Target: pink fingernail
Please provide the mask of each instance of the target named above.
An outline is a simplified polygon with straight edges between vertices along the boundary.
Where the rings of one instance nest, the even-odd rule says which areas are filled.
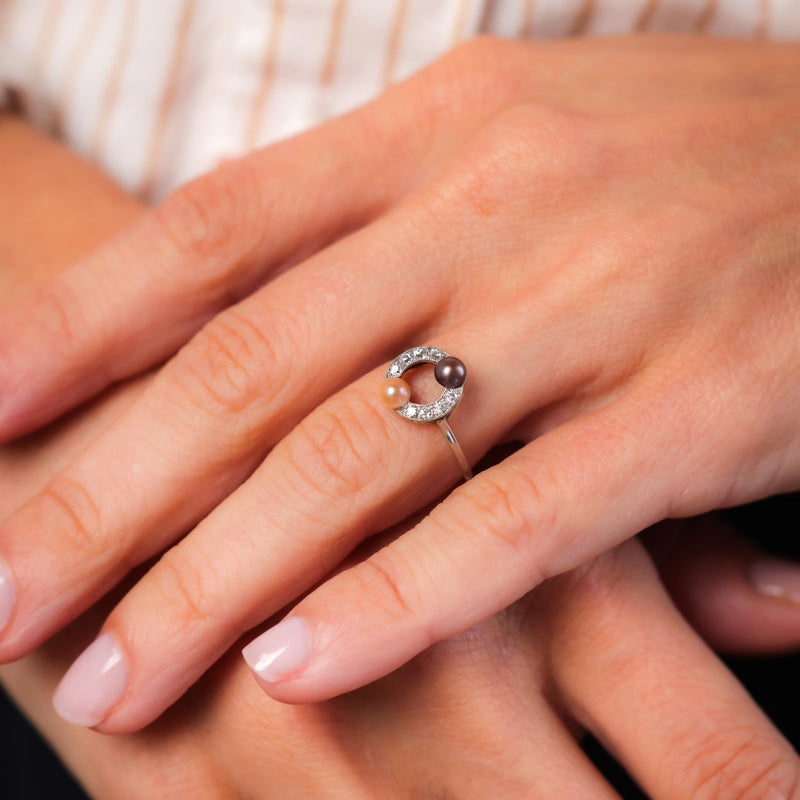
[[[10,619],[14,609],[16,597],[15,593],[13,576],[9,566],[4,559],[0,558],[0,631],[4,630]]]
[[[800,605],[800,564],[785,560],[767,556],[763,556],[756,559],[750,567],[749,576],[753,585],[759,593]]]
[[[78,657],[62,679],[53,696],[53,704],[57,713],[69,722],[91,728],[103,721],[111,710],[123,698],[128,686],[128,668],[123,653],[110,634],[104,632]]]
[[[311,634],[307,622],[299,617],[289,617],[264,633],[244,648],[242,653],[250,668],[263,680],[270,683],[275,683],[292,676],[304,669],[310,663],[312,648]]]

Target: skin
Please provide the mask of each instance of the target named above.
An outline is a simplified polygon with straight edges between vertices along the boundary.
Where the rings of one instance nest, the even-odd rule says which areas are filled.
[[[180,190],[111,244],[84,259],[5,314],[0,325],[0,429],[7,439],[28,431],[113,382],[169,359],[133,405],[0,526],[0,551],[15,575],[17,606],[0,642],[3,660],[21,657],[89,606],[136,565],[169,548],[110,613],[103,627],[118,641],[130,674],[129,691],[101,722],[102,731],[131,731],[152,721],[245,633],[321,582],[363,539],[386,530],[440,497],[458,473],[436,430],[414,427],[381,406],[376,395],[388,360],[411,343],[436,343],[467,360],[471,378],[453,424],[472,463],[504,441],[522,441],[522,449],[455,489],[411,530],[316,588],[291,610],[310,631],[310,660],[265,687],[277,699],[298,703],[325,699],[377,679],[428,647],[484,620],[552,576],[567,572],[664,517],[689,515],[800,487],[800,360],[797,181],[799,52],[796,46],[680,40],[630,39],[534,45],[480,40],[461,48],[373,104],[305,135],[234,162]]]
[[[569,574],[553,580],[486,622],[429,650],[384,680],[335,700],[310,706],[285,706],[262,693],[236,652],[229,653],[160,719],[139,733],[106,737],[69,725],[54,714],[47,699],[67,664],[90,639],[116,597],[110,596],[23,660],[0,669],[0,678],[94,797],[120,800],[167,797],[226,798],[467,798],[610,798],[615,796],[577,748],[574,740],[586,725],[609,745],[654,798],[795,796],[799,762],[791,749],[673,607],[641,545],[632,542]],[[0,204],[10,224],[0,226],[0,295],[11,307],[30,289],[138,217],[142,209],[93,169],[16,119],[0,118],[1,181]],[[771,650],[800,643],[800,610],[755,593],[743,577],[755,551],[716,521],[704,519],[650,533],[650,544],[679,603],[711,642],[729,647]],[[127,412],[155,378],[148,376],[119,388],[46,431],[0,449],[0,518],[10,515],[99,434]],[[740,622],[734,633],[726,623],[732,606]]]

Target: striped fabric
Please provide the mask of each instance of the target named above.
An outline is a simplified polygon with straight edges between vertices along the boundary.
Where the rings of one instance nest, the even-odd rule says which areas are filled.
[[[123,186],[153,200],[219,161],[300,131],[375,97],[387,83],[406,77],[460,41],[482,31],[508,37],[548,38],[569,35],[598,35],[643,31],[693,31],[732,36],[800,39],[800,0],[0,0],[0,90],[40,126],[56,133],[115,177]]]

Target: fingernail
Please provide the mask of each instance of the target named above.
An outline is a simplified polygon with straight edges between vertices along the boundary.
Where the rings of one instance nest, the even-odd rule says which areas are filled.
[[[91,728],[103,721],[111,710],[122,698],[128,687],[128,668],[121,650],[111,635],[105,632],[99,636],[75,661],[62,679],[53,696],[53,704],[58,714],[69,722]]]
[[[250,668],[264,681],[274,683],[294,675],[304,669],[310,661],[312,649],[311,633],[307,622],[300,617],[289,617],[264,633],[244,648],[242,653]]]
[[[750,581],[759,593],[800,605],[800,564],[790,561],[767,556],[763,556],[756,559],[750,566]]]
[[[8,623],[14,610],[15,602],[15,593],[13,577],[10,568],[4,559],[0,558],[0,631],[4,630]]]

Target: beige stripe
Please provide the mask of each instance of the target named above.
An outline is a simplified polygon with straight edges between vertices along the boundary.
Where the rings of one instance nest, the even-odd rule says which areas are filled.
[[[568,33],[571,36],[579,36],[585,33],[593,17],[595,9],[595,0],[584,0],[583,4],[576,17]]]
[[[536,0],[526,0],[523,11],[522,22],[519,34],[522,37],[532,37],[535,31],[535,22]]]
[[[122,29],[122,35],[116,52],[116,56],[110,70],[108,79],[93,133],[90,151],[96,158],[100,157],[105,148],[107,135],[114,107],[120,90],[125,67],[129,58],[135,33],[135,21],[139,6],[141,0],[128,0],[125,11]]]
[[[107,0],[94,0],[85,24],[72,49],[60,81],[57,93],[59,104],[54,122],[54,127],[56,134],[63,134],[65,117],[72,103],[72,99],[76,90],[77,77],[80,69],[103,20]]]
[[[331,27],[327,50],[320,75],[320,83],[323,85],[330,85],[334,77],[341,41],[341,35],[345,13],[346,5],[346,0],[337,0],[332,16]]]
[[[660,4],[660,0],[649,0],[643,9],[635,24],[635,31],[640,33],[648,30],[652,22],[654,16]]]
[[[15,4],[15,0],[0,0],[0,42],[7,42],[10,40],[13,20],[13,9]],[[0,112],[2,112],[4,104],[6,109],[14,112],[19,111],[20,100],[18,94],[8,86],[5,90],[0,82]]]
[[[453,28],[452,39],[452,45],[455,45],[465,38],[465,29],[469,11],[472,4],[472,0],[461,0],[457,12]]]
[[[152,132],[140,184],[141,194],[148,199],[152,197],[158,168],[163,148],[163,143],[169,117],[179,86],[180,73],[185,60],[190,29],[196,7],[197,0],[185,0],[179,21],[174,43],[166,82],[159,102],[155,125]]]
[[[756,39],[766,39],[768,36],[770,27],[771,11],[771,0],[760,0],[759,9],[759,19],[755,34]]]
[[[398,0],[389,38],[386,59],[384,64],[383,77],[383,85],[386,86],[390,83],[396,64],[400,44],[406,21],[406,17],[408,5],[408,0]]]
[[[478,22],[478,33],[494,32],[494,22],[497,12],[498,0],[482,0],[483,5],[483,9]]]
[[[718,0],[707,0],[706,4],[694,25],[694,32],[700,34],[707,32],[711,23],[716,15],[718,8]]]
[[[13,14],[13,9],[15,4],[15,0],[0,0],[0,39],[7,40],[11,26]]]
[[[273,0],[268,40],[263,60],[261,79],[251,108],[244,141],[245,151],[253,150],[257,140],[263,112],[274,80],[275,68],[275,63],[284,13],[284,0]]]

